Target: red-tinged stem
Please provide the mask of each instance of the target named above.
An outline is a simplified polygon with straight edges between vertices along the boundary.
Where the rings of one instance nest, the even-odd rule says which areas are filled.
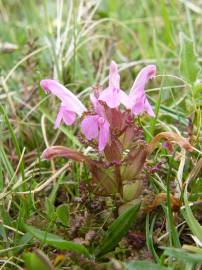
[[[118,165],[116,165],[115,168],[115,172],[116,180],[118,187],[118,191],[121,196],[122,199],[123,197],[123,188],[121,176],[120,170],[120,166]]]

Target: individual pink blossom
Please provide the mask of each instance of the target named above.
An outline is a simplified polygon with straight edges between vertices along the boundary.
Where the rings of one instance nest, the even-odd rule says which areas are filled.
[[[88,140],[90,140],[98,138],[98,147],[99,151],[103,151],[105,147],[110,140],[110,125],[106,117],[105,113],[104,108],[99,102],[98,97],[99,99],[99,94],[94,94],[94,93],[89,96],[93,105],[95,113],[95,115],[87,115],[81,123],[81,129],[84,134]]]
[[[154,65],[148,65],[141,70],[136,78],[136,79],[131,89],[129,96],[130,99],[133,103],[131,109],[134,115],[138,115],[144,113],[142,112],[147,112],[150,116],[154,116],[154,114],[153,110],[146,97],[144,88],[145,88],[146,83],[155,76],[156,72],[156,66]]]
[[[113,61],[112,61],[110,66],[109,77],[109,84],[107,88],[103,91],[101,93],[99,97],[99,100],[106,102],[107,105],[111,108],[117,108],[120,104],[121,102],[126,108],[130,108],[131,104],[130,100],[128,96],[124,91],[120,89],[120,76],[118,72],[118,68],[116,63]]]
[[[88,140],[90,140],[98,138],[98,147],[99,151],[103,151],[106,145],[109,141],[110,134],[110,129],[109,122],[101,116],[97,115],[90,115],[86,116],[84,120],[81,123],[81,129],[84,134]]]
[[[61,105],[55,123],[55,128],[58,128],[62,120],[66,125],[70,125],[73,124],[76,119],[76,115],[81,116],[83,112],[87,110],[85,107],[74,94],[58,82],[54,80],[46,79],[40,82],[41,87],[46,91],[46,92],[51,93],[56,96],[61,100]]]

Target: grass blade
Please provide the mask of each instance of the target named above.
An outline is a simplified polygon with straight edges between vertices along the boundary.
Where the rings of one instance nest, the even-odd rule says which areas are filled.
[[[150,270],[173,270],[173,269],[169,267],[169,268],[158,265],[151,262],[145,261],[133,261],[129,262],[126,266],[126,270],[141,270],[145,269]]]
[[[105,237],[103,239],[100,244],[97,248],[95,252],[96,257],[101,257],[110,251],[114,249],[122,238],[128,231],[135,219],[137,215],[138,211],[140,207],[140,203],[136,205],[127,210],[116,219],[111,225],[106,233]]]
[[[89,257],[90,255],[89,251],[82,245],[74,242],[72,241],[67,241],[54,234],[46,232],[28,225],[24,225],[27,232],[31,233],[32,235],[41,241],[61,250],[70,250],[76,252],[77,252],[86,256]]]
[[[0,113],[3,115],[4,119],[5,122],[9,130],[13,144],[14,144],[16,151],[16,153],[19,159],[20,159],[21,155],[21,152],[19,144],[12,126],[10,122],[6,112],[1,104],[0,105]],[[23,181],[24,179],[24,165],[23,160],[20,165],[20,170]]]
[[[178,260],[182,260],[184,262],[189,263],[187,264],[193,263],[193,264],[197,263],[201,263],[202,261],[202,254],[196,253],[191,253],[186,251],[182,249],[173,248],[165,247],[164,250],[164,255],[177,258]]]
[[[155,223],[156,217],[156,216],[153,217],[150,228],[149,225],[149,215],[147,215],[146,220],[146,239],[147,247],[157,262],[159,261],[159,257],[155,250],[153,243],[153,231]]]

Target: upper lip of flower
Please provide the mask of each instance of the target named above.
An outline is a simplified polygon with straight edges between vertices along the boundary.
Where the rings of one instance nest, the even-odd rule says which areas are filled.
[[[136,78],[129,94],[130,99],[133,101],[133,105],[131,109],[135,115],[140,114],[144,112],[147,112],[150,116],[154,116],[154,113],[151,106],[148,101],[146,96],[144,88],[148,81],[154,77],[156,73],[156,66],[154,65],[149,65],[145,67],[139,72],[139,73]]]
[[[71,91],[66,88],[61,84],[55,80],[47,79],[45,79],[40,82],[41,87],[47,92],[51,93],[59,98],[64,106],[68,107],[68,110],[72,111],[76,113],[80,116],[81,116],[84,111],[87,111],[86,107],[82,104],[82,103]]]

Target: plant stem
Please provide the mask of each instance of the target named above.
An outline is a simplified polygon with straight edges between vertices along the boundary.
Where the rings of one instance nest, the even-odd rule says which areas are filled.
[[[115,168],[115,172],[116,180],[118,188],[118,191],[121,196],[122,199],[123,197],[123,188],[121,176],[120,170],[120,166],[118,165],[116,165]]]

